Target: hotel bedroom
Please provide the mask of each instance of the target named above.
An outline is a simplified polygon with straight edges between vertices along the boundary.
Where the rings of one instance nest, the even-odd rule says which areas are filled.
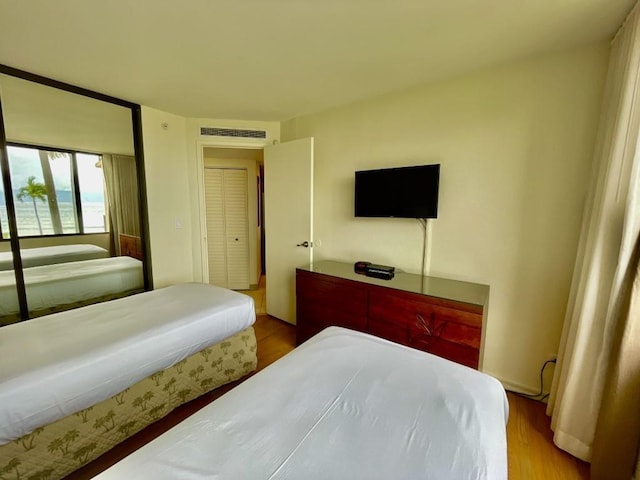
[[[33,165],[90,162],[97,171],[113,156],[135,157],[139,208],[136,228],[118,232],[135,237],[135,255],[143,259],[135,295],[32,320],[28,284],[11,292],[24,321],[0,328],[0,434],[0,478],[145,478],[210,478],[216,470],[225,478],[446,478],[637,478],[640,428],[637,338],[637,222],[638,160],[634,159],[639,126],[640,19],[633,0],[560,3],[549,0],[524,5],[498,0],[480,6],[471,1],[375,3],[363,8],[357,1],[319,5],[204,2],[193,0],[181,4],[64,2],[0,5],[0,99],[7,147],[1,153],[3,179],[12,178],[11,149],[37,146],[49,153]],[[474,370],[340,327],[350,326],[354,297],[343,293],[322,321],[335,326],[295,349],[296,324],[305,308],[295,275],[320,274],[327,289],[326,262],[334,261],[350,269],[346,284],[372,301],[375,292],[395,284],[352,273],[354,263],[363,260],[396,267],[396,279],[429,277],[487,289],[480,302],[440,297],[421,287],[405,298],[429,301],[428,312],[464,310],[460,318],[478,318]],[[47,139],[39,125],[43,112],[26,122],[40,137],[23,137],[11,130],[11,83],[26,82],[14,68],[28,73],[27,78],[66,83],[75,93],[57,90],[118,111],[128,134],[124,147]],[[356,171],[440,164],[437,219],[354,217]],[[228,169],[241,163],[248,166],[244,209],[249,209],[242,286],[216,280],[208,249],[215,234],[207,208],[207,167]],[[0,243],[0,252],[20,251],[21,271],[28,272],[25,248],[64,244],[98,244],[114,258],[120,254],[111,216],[107,212],[103,232],[66,235],[19,235]],[[99,351],[104,366],[93,382],[113,385],[99,395],[77,395],[72,378],[63,397],[53,379],[33,381],[29,365],[54,373],[53,349],[90,378],[98,368],[88,356]],[[253,322],[253,302],[219,285],[254,295],[263,273],[267,272],[266,313]],[[469,414],[468,430],[428,416],[444,404]],[[234,317],[234,329],[208,331],[209,311],[222,323]],[[40,409],[44,424],[33,423],[24,403]],[[28,181],[28,173],[12,184],[13,198]],[[314,423],[296,409],[296,400],[307,406]],[[168,416],[110,450],[113,446],[164,415]],[[47,215],[50,202],[33,199],[35,206]],[[128,392],[132,407],[122,414],[123,392]],[[381,434],[398,441],[393,449],[379,441]],[[49,434],[51,423],[77,421]],[[129,384],[111,381],[131,370]],[[234,48],[207,48],[231,40]],[[45,398],[57,398],[55,416]],[[63,308],[86,303],[72,297]],[[467,406],[458,398],[484,398]],[[132,338],[142,339],[143,348],[126,343]],[[149,441],[139,452],[111,465]],[[230,235],[228,249],[242,237]],[[35,351],[27,362],[19,353]],[[336,387],[356,396],[343,398]],[[278,163],[291,154],[294,163]]]

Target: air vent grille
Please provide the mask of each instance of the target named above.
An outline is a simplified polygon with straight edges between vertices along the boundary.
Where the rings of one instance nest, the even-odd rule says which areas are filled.
[[[217,136],[239,138],[247,138],[266,139],[267,132],[263,130],[232,129],[225,128],[207,127],[201,127],[200,132],[201,136]]]

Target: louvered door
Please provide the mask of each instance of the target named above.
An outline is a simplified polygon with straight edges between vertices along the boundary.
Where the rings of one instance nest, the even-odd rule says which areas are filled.
[[[248,236],[247,171],[243,169],[224,169],[224,209],[227,255],[227,270],[228,288],[235,289],[249,289],[249,259]]]
[[[249,289],[248,207],[247,196],[247,170],[240,169],[205,168],[205,194],[206,210],[209,281],[212,284],[232,289]]]

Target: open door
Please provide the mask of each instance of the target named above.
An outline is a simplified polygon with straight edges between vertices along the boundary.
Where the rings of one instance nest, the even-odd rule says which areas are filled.
[[[268,276],[266,294],[266,309],[268,314],[292,324],[296,324],[295,291],[295,268],[312,262],[313,258],[313,138],[305,138],[264,148],[265,193],[264,200],[265,213],[266,271]]]

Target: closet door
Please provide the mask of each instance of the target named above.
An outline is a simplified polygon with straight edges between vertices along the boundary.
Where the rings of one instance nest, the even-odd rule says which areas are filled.
[[[247,171],[242,169],[205,168],[205,193],[206,211],[209,283],[232,289],[249,289],[248,207],[247,192]]]
[[[226,249],[227,273],[228,289],[249,289],[249,255],[248,232],[248,212],[247,171],[243,169],[224,169],[224,210],[226,237]]]
[[[224,210],[223,169],[205,168],[204,178],[205,186],[206,219],[207,233],[209,283],[227,288],[226,242]]]

